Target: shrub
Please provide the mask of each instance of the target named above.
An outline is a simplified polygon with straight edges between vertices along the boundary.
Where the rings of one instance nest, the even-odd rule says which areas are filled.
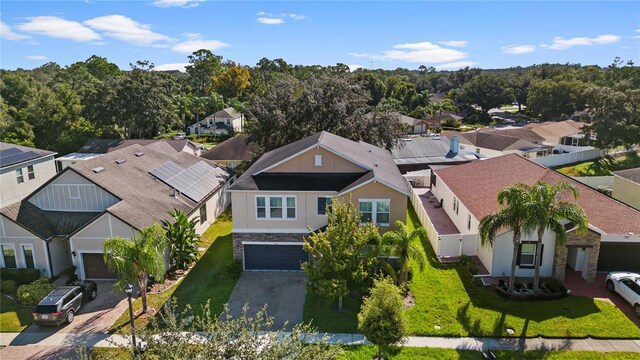
[[[1,281],[0,282],[0,292],[4,293],[5,294],[15,294],[17,287],[16,282],[12,280],[3,280]]]
[[[16,285],[19,286],[31,283],[40,278],[41,274],[40,269],[20,268],[0,268],[0,279],[5,280],[11,280],[15,281]]]
[[[227,271],[231,276],[235,277],[239,277],[243,270],[243,266],[241,261],[233,259],[232,258],[227,265]]]
[[[18,287],[17,292],[17,299],[21,304],[30,306],[34,306],[38,304],[46,295],[55,289],[55,284],[50,283],[48,279],[43,277],[29,284]]]
[[[523,286],[523,284],[521,282],[517,281],[514,283],[514,287],[516,290],[520,290]]]

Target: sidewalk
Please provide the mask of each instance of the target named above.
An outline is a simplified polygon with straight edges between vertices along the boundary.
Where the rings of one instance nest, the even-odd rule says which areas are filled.
[[[518,350],[559,351],[557,350],[609,352],[615,351],[632,352],[640,352],[640,340],[576,339],[515,338],[485,338],[467,337],[457,338],[435,337],[407,337],[402,346],[458,349],[484,351],[493,350]],[[0,333],[0,346],[11,346],[70,347],[82,346],[89,347],[111,347],[128,346],[130,337],[114,334],[58,334],[44,338],[37,333],[29,334],[21,333]],[[327,334],[330,343],[349,345],[369,344],[362,334]]]

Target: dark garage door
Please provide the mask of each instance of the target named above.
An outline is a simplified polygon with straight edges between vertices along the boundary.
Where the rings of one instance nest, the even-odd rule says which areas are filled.
[[[245,269],[248,270],[300,270],[300,264],[308,259],[308,254],[303,250],[302,245],[244,245]]]
[[[602,242],[601,244],[598,262],[598,271],[623,271],[640,272],[640,243],[614,243]]]
[[[102,253],[82,253],[83,261],[85,278],[90,279],[110,279],[115,278],[115,275],[110,272],[109,271],[104,261]]]

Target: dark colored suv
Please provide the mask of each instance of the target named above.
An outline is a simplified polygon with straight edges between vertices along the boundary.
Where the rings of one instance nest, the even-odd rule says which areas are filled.
[[[70,324],[73,320],[76,312],[87,302],[96,298],[97,294],[97,286],[95,282],[89,281],[79,281],[70,286],[62,286],[55,289],[44,298],[38,305],[34,313],[34,323],[38,325],[51,325],[58,326],[66,322]]]

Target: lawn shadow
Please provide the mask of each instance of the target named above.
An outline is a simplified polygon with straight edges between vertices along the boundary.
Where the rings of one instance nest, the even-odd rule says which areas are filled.
[[[0,308],[0,314],[11,313],[15,313],[18,320],[21,326],[26,326],[30,325],[33,321],[33,317],[32,313],[35,309],[35,306],[22,306],[18,305],[15,301],[8,297],[3,294],[1,298],[2,305]]]

